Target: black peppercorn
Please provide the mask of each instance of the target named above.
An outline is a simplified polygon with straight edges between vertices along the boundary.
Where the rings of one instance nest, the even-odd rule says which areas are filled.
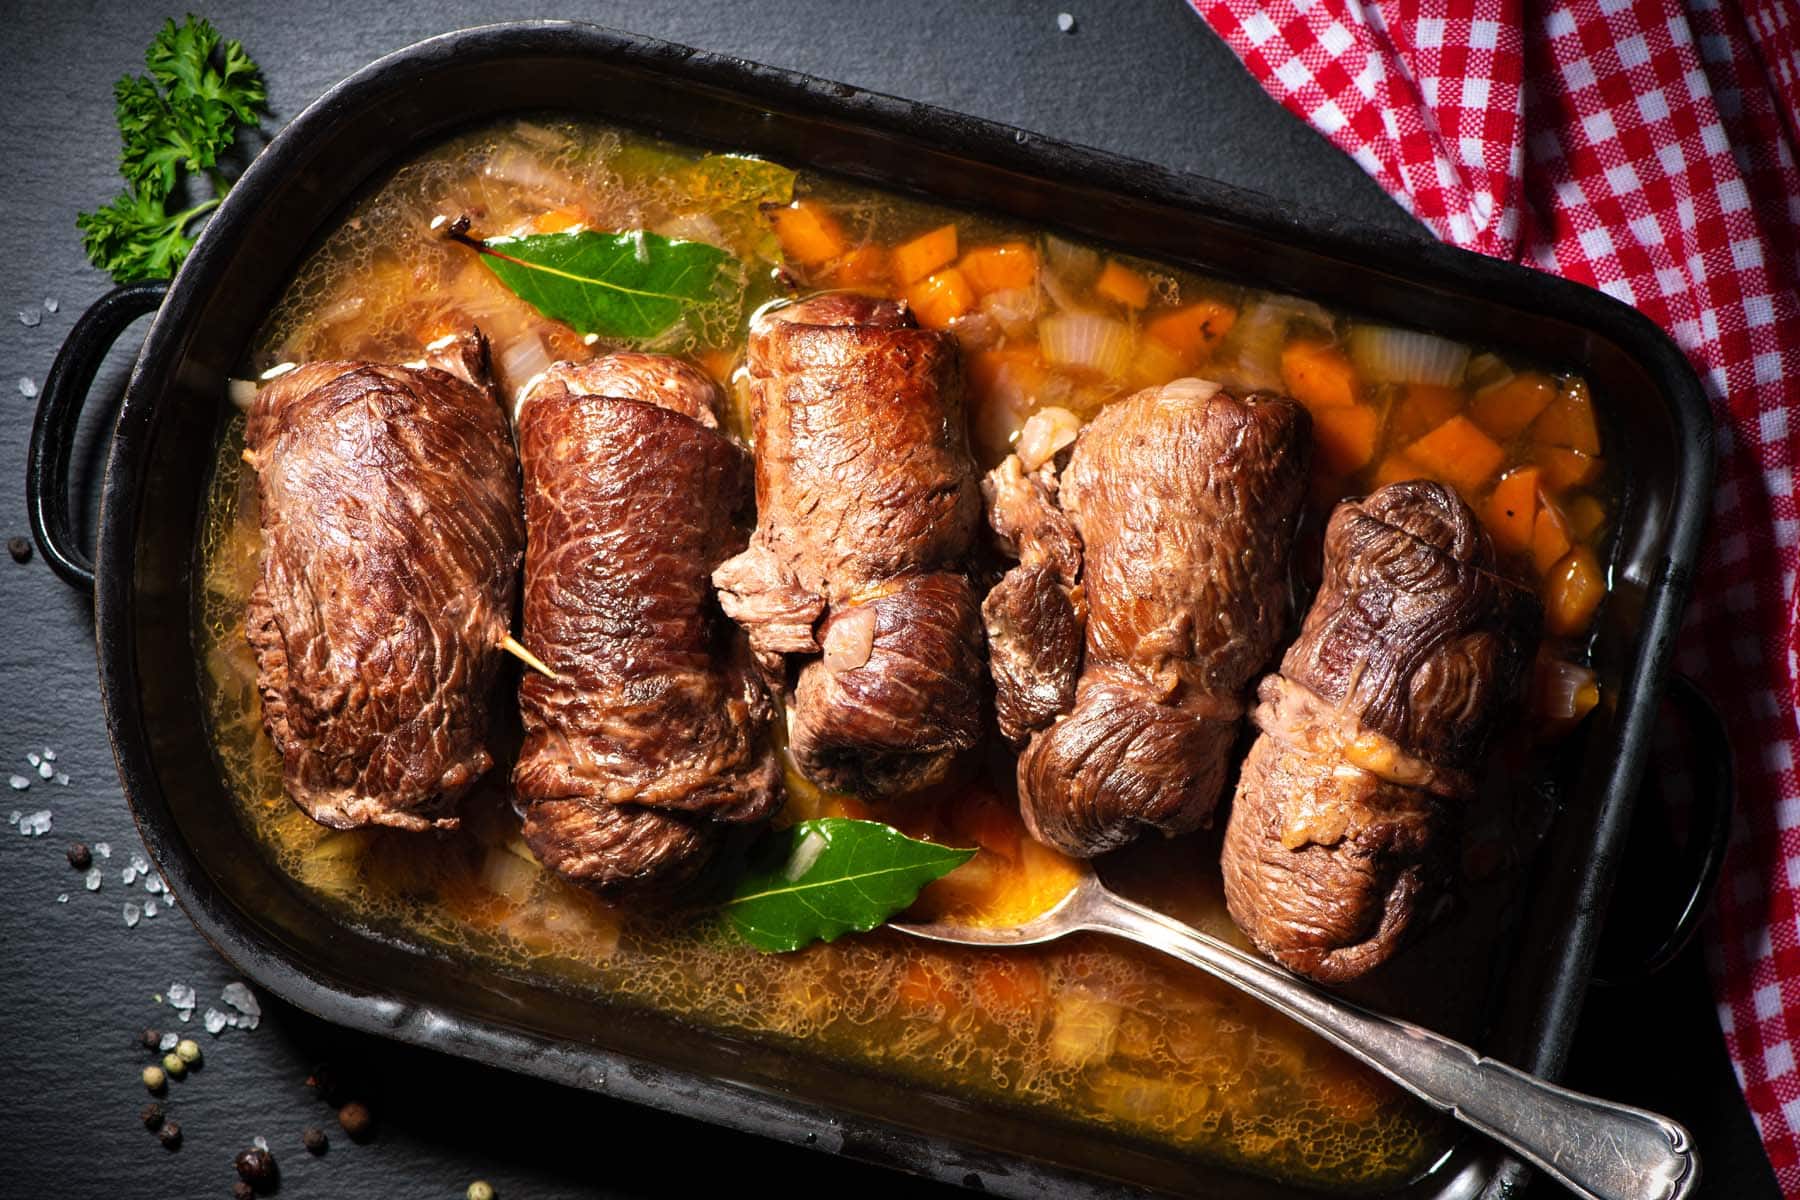
[[[307,1151],[315,1155],[323,1154],[327,1150],[329,1143],[326,1135],[323,1130],[316,1127],[309,1127],[303,1131],[302,1140]]]
[[[85,871],[92,865],[92,856],[89,848],[85,843],[75,842],[68,847],[67,856],[69,863],[74,869]]]
[[[163,1125],[165,1117],[164,1110],[160,1104],[152,1102],[146,1105],[141,1112],[141,1120],[147,1130],[155,1131]]]
[[[259,1192],[274,1181],[276,1170],[275,1160],[270,1152],[259,1147],[244,1150],[236,1156],[234,1165],[241,1180]]]
[[[339,1109],[338,1118],[340,1125],[353,1140],[360,1141],[367,1137],[372,1130],[373,1124],[372,1114],[364,1104],[353,1101],[344,1105]]]
[[[17,563],[25,563],[32,557],[33,549],[31,541],[25,537],[16,535],[9,538],[7,544],[8,550],[13,560]]]
[[[160,1052],[161,1032],[152,1028],[145,1028],[140,1035],[140,1043],[144,1049],[155,1052]]]
[[[254,1200],[255,1191],[248,1183],[238,1180],[233,1183],[232,1193],[234,1200]]]
[[[173,1150],[179,1147],[182,1137],[182,1132],[179,1123],[173,1120],[167,1120],[162,1124],[158,1135],[163,1145],[168,1149]]]

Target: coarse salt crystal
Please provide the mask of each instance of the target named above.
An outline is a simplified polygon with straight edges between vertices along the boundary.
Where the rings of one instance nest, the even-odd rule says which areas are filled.
[[[41,314],[35,309],[29,310],[18,310],[18,318],[21,324],[27,327],[37,327],[41,321]]]
[[[269,1145],[265,1137],[259,1135],[253,1138],[253,1145],[257,1148],[266,1152],[269,1150]]]
[[[47,761],[39,761],[37,768],[40,778],[47,780],[51,779],[55,774],[55,770],[53,764]]]
[[[171,984],[168,990],[168,1003],[178,1010],[182,1009],[191,1010],[195,1007],[197,1000],[197,994],[191,986],[177,982]]]
[[[8,818],[8,824],[15,826],[18,824],[22,814],[19,810],[12,810]]]
[[[18,824],[19,832],[25,836],[40,836],[51,831],[52,825],[52,814],[50,810],[46,809],[28,814],[21,818]]]
[[[123,906],[123,917],[126,927],[134,927],[138,924],[142,914],[140,906],[134,902],[126,901]]]
[[[1058,13],[1056,20],[1057,28],[1064,33],[1072,33],[1076,26],[1076,21],[1072,14],[1066,12]]]
[[[46,747],[42,754],[42,758],[47,761],[55,762],[57,758],[57,753],[53,748]]]
[[[144,916],[147,918],[153,918],[157,915],[158,907],[154,900],[147,900],[144,905]]]
[[[27,761],[34,767],[38,766],[42,760],[40,755],[35,752],[29,752],[26,756]]]
[[[91,868],[84,877],[85,890],[97,891],[101,888],[102,876],[101,869],[97,866]]]
[[[93,852],[103,859],[110,858],[111,852],[110,844],[105,842],[97,842],[93,847]]]
[[[185,1023],[189,1021],[192,1015],[192,1009],[185,1009],[178,1012],[178,1017],[181,1022]]]
[[[30,779],[22,775],[14,773],[9,778],[9,784],[15,790],[23,791],[28,789],[31,783]]]
[[[20,376],[17,385],[19,393],[26,398],[32,398],[37,395],[38,389],[35,381],[28,376]]]
[[[256,1028],[261,1015],[258,1001],[248,986],[241,982],[234,982],[222,988],[221,999],[244,1016],[246,1020],[241,1023],[243,1027],[252,1030]]]
[[[56,902],[60,904],[66,904],[69,898],[67,893],[60,893],[57,897]]]
[[[130,861],[131,865],[140,876],[148,874],[150,870],[150,866],[146,859],[140,854],[134,853],[131,857]]]
[[[215,1036],[220,1035],[228,1023],[226,1015],[217,1008],[210,1007],[205,1010],[203,1017],[203,1023],[205,1030]]]
[[[159,1047],[162,1051],[166,1052],[174,1049],[180,1040],[178,1035],[172,1032],[168,1032],[163,1034],[159,1042]]]
[[[153,894],[161,893],[164,889],[164,886],[159,876],[152,874],[145,881],[145,890]]]
[[[68,786],[70,782],[70,777],[67,773],[61,772],[57,772],[55,776],[55,782],[60,786]]]
[[[129,886],[136,882],[137,877],[137,873],[134,867],[127,867],[122,870],[121,877],[124,885]]]
[[[46,311],[54,314],[59,310],[60,304],[58,298],[46,298],[43,302],[43,306]]]

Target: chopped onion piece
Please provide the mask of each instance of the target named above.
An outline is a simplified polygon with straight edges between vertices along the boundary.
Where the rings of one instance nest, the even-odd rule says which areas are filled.
[[[1034,471],[1076,440],[1082,422],[1074,413],[1065,408],[1050,406],[1038,410],[1027,419],[1018,437],[1014,450],[1026,472]]]
[[[1453,386],[1462,383],[1469,356],[1469,348],[1464,344],[1418,331],[1362,324],[1349,331],[1348,346],[1350,357],[1369,382]]]
[[[486,177],[539,192],[559,196],[570,190],[570,180],[566,175],[550,168],[534,153],[523,146],[515,144],[506,144],[499,147],[489,159],[483,170]]]
[[[501,847],[492,847],[485,853],[479,872],[479,881],[485,889],[494,894],[505,897],[515,903],[523,903],[529,896],[533,885],[540,874],[540,870]]]
[[[1134,342],[1130,328],[1122,321],[1093,313],[1068,312],[1044,318],[1039,323],[1040,343],[1045,360],[1058,365],[1091,370],[1108,379],[1121,378],[1130,367]]]
[[[559,150],[569,145],[571,140],[567,135],[557,130],[522,120],[515,123],[513,134],[527,144],[545,150]]]
[[[1046,236],[1044,244],[1046,261],[1052,272],[1062,277],[1069,284],[1077,288],[1088,282],[1099,272],[1100,256],[1096,250],[1069,242],[1055,236]]]
[[[1281,385],[1279,363],[1290,325],[1297,320],[1305,320],[1330,331],[1332,324],[1330,315],[1314,303],[1287,296],[1266,296],[1244,310],[1218,351],[1219,372],[1225,382],[1247,390],[1279,389]]]
[[[234,378],[227,381],[227,394],[232,405],[240,411],[248,411],[254,401],[258,387],[257,383],[251,380]]]
[[[980,305],[981,311],[996,322],[1008,338],[1021,339],[1028,336],[1039,312],[1039,299],[1035,289],[1002,289],[990,293],[983,297]]]
[[[716,221],[709,215],[699,212],[690,212],[672,218],[660,224],[653,232],[672,240],[701,242],[716,246],[725,244],[725,238]]]
[[[1539,658],[1538,694],[1542,717],[1554,722],[1572,722],[1586,715],[1598,702],[1597,673],[1591,668],[1545,655]]]
[[[1476,390],[1484,390],[1510,381],[1515,374],[1509,366],[1495,354],[1485,352],[1472,357],[1466,369],[1465,382]]]
[[[976,312],[960,314],[949,321],[949,330],[956,338],[963,350],[972,352],[989,349],[997,345],[1002,335],[1001,328],[993,318],[984,312]]]

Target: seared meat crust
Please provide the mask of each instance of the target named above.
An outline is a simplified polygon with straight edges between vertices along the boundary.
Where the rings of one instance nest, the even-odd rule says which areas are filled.
[[[1288,553],[1305,484],[1309,423],[1303,408],[1280,396],[1237,398],[1201,380],[1180,380],[1112,404],[1080,432],[1054,497],[1045,478],[1025,477],[1015,458],[989,475],[990,521],[1022,558],[983,606],[1004,733],[1027,743],[1017,765],[1021,812],[1034,837],[1066,853],[1087,857],[1124,845],[1151,829],[1175,836],[1209,821],[1225,777],[1247,680],[1270,656],[1285,621]],[[1079,540],[1077,556],[1062,525],[1045,514],[1053,498]],[[1071,625],[1084,628],[1080,655],[1070,650]]]
[[[1492,732],[1508,713],[1536,644],[1540,614],[1534,596],[1494,574],[1491,545],[1468,506],[1441,484],[1416,481],[1389,485],[1362,501],[1339,504],[1326,530],[1323,583],[1299,638],[1284,656],[1280,673],[1264,679],[1254,720],[1262,730],[1244,767],[1226,834],[1223,864],[1226,899],[1234,919],[1263,951],[1295,971],[1329,983],[1356,978],[1390,957],[1444,885],[1461,808],[1470,798]]]
[[[981,505],[967,444],[955,344],[951,336],[915,327],[903,304],[832,292],[761,314],[751,324],[748,358],[756,453],[757,529],[746,551],[723,564],[713,575],[725,610],[748,631],[752,649],[772,680],[785,685],[792,655],[800,675],[794,691],[791,750],[807,777],[827,787],[878,797],[921,787],[942,778],[954,756],[977,742],[980,732],[980,638],[976,599],[964,572]]]
[[[751,469],[746,453],[716,429],[717,390],[708,378],[675,359],[648,354],[616,354],[585,364],[557,364],[535,383],[521,403],[519,425],[526,503],[525,645],[560,677],[528,672],[521,678],[520,701],[526,737],[512,780],[525,816],[526,841],[545,864],[577,882],[598,888],[674,884],[698,871],[719,841],[718,823],[750,823],[768,816],[780,802],[779,770],[765,735],[772,708],[752,663],[734,648],[740,638],[719,613],[710,582],[711,569],[745,543],[738,521],[751,500]]]
[[[265,551],[246,614],[246,631],[256,655],[264,722],[280,754],[289,798],[316,820],[339,829],[373,824],[413,830],[456,827],[455,803],[493,762],[487,743],[491,697],[512,612],[523,537],[518,473],[506,420],[488,380],[485,342],[472,333],[439,345],[425,369],[350,362],[309,363],[260,389],[246,428],[246,459],[256,468]]]

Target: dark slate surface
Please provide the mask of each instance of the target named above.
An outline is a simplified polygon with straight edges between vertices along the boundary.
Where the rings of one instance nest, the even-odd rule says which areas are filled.
[[[113,773],[95,686],[90,607],[35,559],[24,567],[0,559],[0,773],[28,772],[25,752],[54,746],[72,782],[0,795],[0,811],[52,809],[54,832],[34,840],[0,827],[0,1045],[7,1046],[6,1122],[0,1130],[0,1194],[43,1198],[229,1196],[233,1154],[261,1134],[277,1152],[285,1197],[459,1196],[474,1178],[490,1179],[503,1197],[671,1196],[731,1185],[806,1194],[918,1195],[928,1190],[900,1177],[335,1030],[265,997],[262,1027],[211,1038],[155,1002],[176,981],[195,987],[203,1010],[235,976],[176,911],[126,928],[122,904],[149,898],[119,879],[139,845]],[[691,1],[657,5],[587,4],[562,13],[936,103],[1236,183],[1334,216],[1403,231],[1415,228],[1356,168],[1264,98],[1223,47],[1178,3],[853,3],[807,0],[761,5]],[[110,90],[170,9],[142,3],[62,2],[8,7],[0,53],[0,389],[7,418],[0,431],[0,536],[25,532],[22,476],[32,401],[20,394],[19,378],[41,382],[74,316],[108,287],[83,261],[73,223],[77,210],[104,202],[117,186]],[[1705,1195],[1747,1200],[1776,1193],[1731,1077],[1696,954],[1690,953],[1660,981],[1627,994],[1595,994],[1576,1049],[1575,1084],[1672,1113],[1692,1128],[1709,1163]],[[537,5],[440,2],[254,4],[236,0],[203,6],[228,36],[240,37],[267,70],[276,126],[333,82],[382,52],[451,27],[543,13]],[[194,1032],[206,1046],[205,1069],[174,1087],[168,1106],[186,1130],[183,1148],[171,1154],[139,1127],[138,1030],[148,1024]],[[327,1058],[361,1069],[381,1124],[373,1143],[352,1145],[303,1083],[311,1064]],[[108,396],[116,396],[128,358],[120,353],[105,375],[78,455],[92,511]],[[99,894],[84,891],[63,850],[75,838],[113,846]],[[333,1129],[330,1153],[315,1161],[300,1148],[300,1130],[313,1123]],[[1074,35],[1056,32],[1055,14],[1066,7],[1079,19]],[[37,308],[42,324],[26,328],[14,313]]]

